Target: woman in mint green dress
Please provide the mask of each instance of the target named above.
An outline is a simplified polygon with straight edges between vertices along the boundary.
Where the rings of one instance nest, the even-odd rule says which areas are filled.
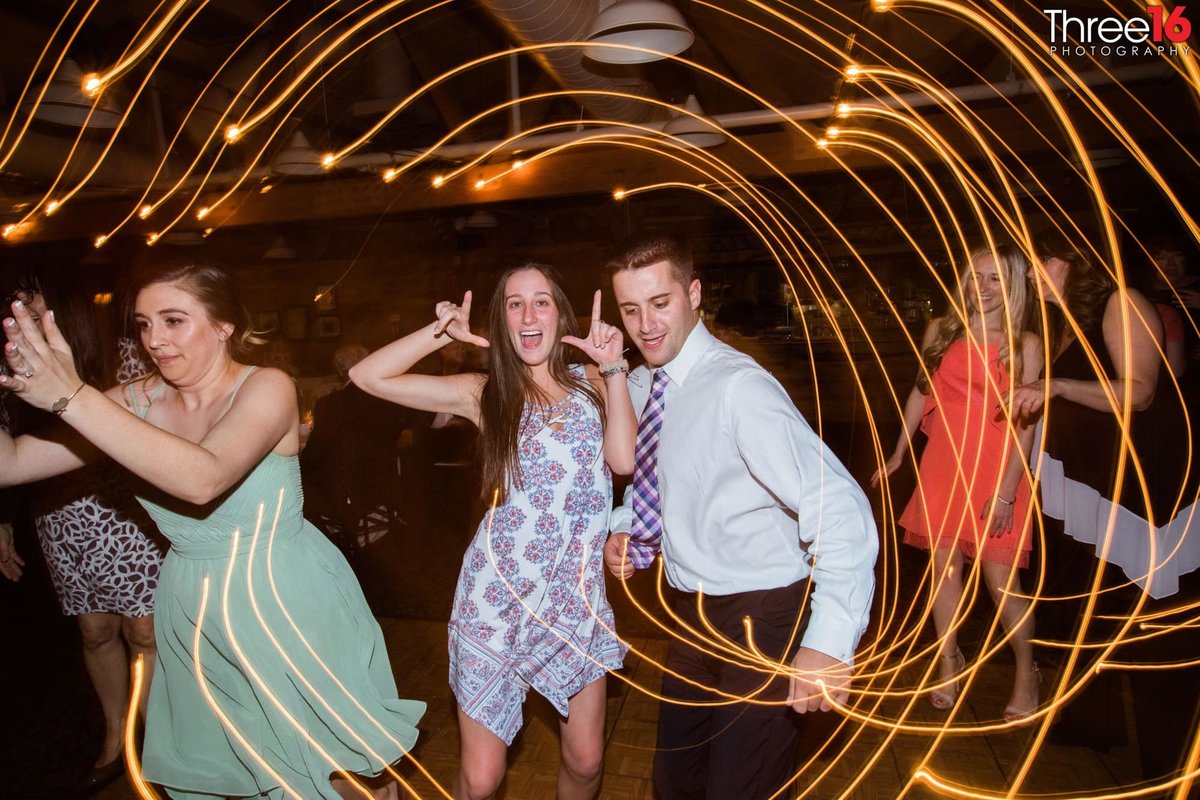
[[[250,340],[247,312],[237,303],[230,276],[214,268],[190,266],[168,269],[140,284],[133,315],[156,373],[105,393],[80,381],[51,311],[39,326],[19,302],[4,323],[5,357],[14,374],[0,384],[36,407],[54,411],[66,425],[42,436],[0,437],[0,486],[37,481],[108,455],[143,481],[137,495],[172,544],[161,571],[155,610],[159,653],[148,707],[143,762],[145,779],[163,786],[172,798],[249,797],[288,798],[397,797],[397,784],[380,774],[413,746],[424,703],[398,699],[381,632],[350,569],[337,550],[301,516],[297,398],[291,379],[279,370],[251,368],[237,361]]]

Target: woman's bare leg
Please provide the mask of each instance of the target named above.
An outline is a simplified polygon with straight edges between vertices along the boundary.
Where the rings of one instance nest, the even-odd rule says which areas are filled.
[[[1022,621],[1029,608],[1029,601],[1021,595],[1019,571],[1017,567],[1004,564],[981,562],[983,576],[1006,631],[1010,634],[1010,645],[1013,649],[1016,666],[1013,689],[1005,714],[1024,715],[1032,713],[1039,704],[1038,676],[1034,665],[1032,641],[1035,626],[1033,616],[1029,615]]]
[[[586,686],[568,701],[569,717],[560,723],[562,760],[558,776],[557,789],[558,800],[590,800],[596,796],[601,781],[604,749],[604,729],[606,709],[606,679],[602,677]]]
[[[934,585],[932,612],[935,627],[940,643],[938,663],[938,683],[944,685],[937,691],[952,704],[956,695],[956,687],[953,682],[955,674],[962,666],[958,658],[959,649],[954,619],[959,610],[963,589],[962,576],[964,561],[962,551],[957,547],[935,549],[933,553],[934,571],[933,577]]]
[[[399,787],[394,778],[385,772],[378,776],[372,777],[356,775],[354,780],[368,792],[366,796],[346,778],[337,776],[331,776],[331,783],[334,789],[346,800],[365,800],[365,797],[372,797],[376,800],[399,800]]]
[[[122,634],[128,648],[130,664],[140,655],[143,657],[144,670],[141,691],[138,701],[139,714],[145,721],[149,691],[155,665],[156,649],[153,614],[142,617],[122,617],[121,624]]]
[[[115,614],[101,613],[90,613],[77,616],[83,640],[84,663],[100,703],[105,722],[104,738],[96,765],[103,766],[117,758],[121,749],[125,712],[129,689],[129,659],[121,637],[121,617]]]
[[[469,716],[459,706],[458,711],[461,752],[460,766],[453,789],[455,800],[492,800],[504,778],[507,764],[507,745],[492,732]]]

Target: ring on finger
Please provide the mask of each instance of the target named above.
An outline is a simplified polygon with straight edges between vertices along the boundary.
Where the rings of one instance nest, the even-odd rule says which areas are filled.
[[[27,365],[23,373],[22,373],[24,378],[28,379],[33,376],[34,372],[31,366]]]

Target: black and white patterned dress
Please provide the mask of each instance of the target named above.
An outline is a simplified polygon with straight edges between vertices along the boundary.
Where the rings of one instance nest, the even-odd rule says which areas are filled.
[[[72,616],[88,613],[110,613],[138,617],[151,615],[163,553],[149,531],[156,531],[154,524],[133,499],[122,471],[108,461],[38,484],[33,503],[38,538],[64,614]]]

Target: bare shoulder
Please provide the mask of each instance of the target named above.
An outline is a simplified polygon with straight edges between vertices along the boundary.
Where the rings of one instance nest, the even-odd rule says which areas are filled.
[[[487,383],[488,377],[486,373],[478,372],[467,372],[453,376],[461,391],[469,394],[477,398],[481,395],[484,385]]]
[[[297,392],[295,383],[291,376],[277,368],[262,367],[254,369],[244,380],[237,392],[235,402],[246,400],[256,402],[263,400],[275,402],[289,402],[294,405],[297,401]]]
[[[460,398],[457,409],[453,412],[469,420],[477,426],[481,426],[481,408],[483,391],[488,379],[487,374],[479,372],[470,372],[452,376],[456,383]]]
[[[274,367],[257,367],[245,378],[245,386],[255,384],[260,386],[287,387],[291,389],[295,389],[295,383],[291,376],[282,370]]]
[[[473,414],[477,417],[484,387],[487,383],[488,377],[486,373],[476,372],[467,372],[441,378],[451,383],[458,398],[457,402],[466,404],[461,408],[453,412],[462,416],[468,406],[473,410]]]
[[[1130,324],[1149,331],[1157,337],[1161,335],[1162,325],[1161,317],[1153,303],[1141,292],[1131,287],[1125,290],[1113,292],[1106,305],[1102,323],[1107,333],[1117,331],[1124,328],[1123,314],[1127,311],[1131,319]]]

